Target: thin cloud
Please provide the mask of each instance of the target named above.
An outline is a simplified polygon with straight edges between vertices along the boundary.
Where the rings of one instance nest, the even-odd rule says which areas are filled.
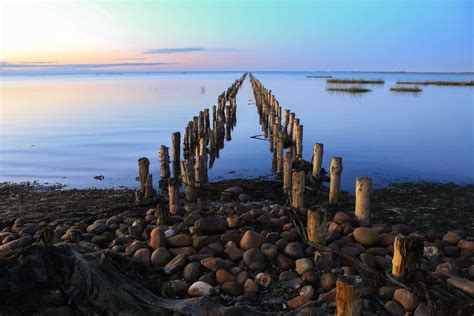
[[[153,66],[170,65],[176,63],[160,62],[136,63],[101,63],[79,64],[64,64],[38,63],[18,63],[0,62],[0,69],[36,68],[53,69],[95,69],[99,68],[122,67],[136,67]]]
[[[125,61],[141,60],[143,60],[148,59],[144,57],[137,57],[135,58],[124,58],[116,59],[114,60]]]
[[[210,49],[212,48],[196,47],[179,47],[177,48],[167,48],[149,49],[144,51],[143,54],[170,54],[183,53],[200,52],[207,51],[228,52],[240,52],[243,50],[232,48],[216,48]]]
[[[198,47],[182,47],[180,48],[167,48],[149,49],[144,51],[143,53],[146,54],[167,54],[184,53],[195,52],[204,51],[208,50],[206,48]]]

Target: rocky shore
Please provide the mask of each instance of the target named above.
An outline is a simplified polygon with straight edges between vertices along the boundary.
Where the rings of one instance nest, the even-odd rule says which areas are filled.
[[[473,221],[474,187],[425,183],[396,185],[373,192],[371,227],[358,227],[354,217],[354,198],[344,192],[335,208],[324,205],[329,192],[321,185],[317,192],[307,192],[305,198],[309,206],[297,212],[288,207],[286,196],[281,190],[281,182],[261,180],[239,180],[210,183],[206,192],[201,194],[198,203],[182,203],[169,209],[169,216],[162,217],[167,203],[162,195],[147,203],[135,202],[133,190],[68,190],[30,185],[4,184],[0,186],[0,291],[0,315],[16,314],[69,315],[119,313],[127,309],[132,313],[215,315],[251,314],[331,315],[336,311],[336,281],[343,276],[358,275],[364,280],[361,294],[363,315],[471,315],[474,311],[474,242]],[[391,276],[395,236],[410,236],[422,241],[422,257],[412,277],[400,280]],[[306,240],[304,231],[308,209],[323,208],[327,214],[326,244],[314,245]],[[103,295],[122,300],[114,306],[106,302]]]

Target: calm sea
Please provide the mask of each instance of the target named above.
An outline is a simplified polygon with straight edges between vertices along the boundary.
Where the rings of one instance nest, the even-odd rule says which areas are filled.
[[[183,131],[189,120],[201,110],[216,104],[217,98],[242,72],[192,72],[186,73],[100,75],[0,77],[1,136],[0,159],[0,181],[35,181],[66,184],[70,187],[137,187],[137,158],[145,156],[151,160],[151,169],[157,180],[159,173],[158,149],[161,144],[169,146],[171,132]],[[328,167],[332,156],[343,156],[342,187],[352,191],[356,176],[371,176],[376,187],[382,187],[394,182],[423,180],[441,182],[474,183],[474,162],[473,125],[474,87],[462,87],[420,86],[424,90],[416,95],[390,92],[396,81],[441,80],[474,80],[473,74],[360,73],[342,72],[253,72],[255,76],[275,95],[283,108],[289,108],[300,118],[304,128],[304,158],[310,161],[314,142],[325,143],[323,166]],[[209,174],[211,180],[267,175],[271,173],[271,155],[268,142],[250,138],[261,133],[250,84],[247,77],[238,95],[237,125]],[[386,80],[384,85],[369,85],[370,92],[357,96],[341,93],[327,93],[326,78],[307,78],[308,75],[332,76],[336,78],[373,78]],[[106,178],[101,182],[93,178],[101,174]]]

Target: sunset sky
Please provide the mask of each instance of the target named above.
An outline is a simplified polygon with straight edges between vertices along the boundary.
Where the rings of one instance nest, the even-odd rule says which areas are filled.
[[[427,0],[357,1],[246,1],[242,0],[200,1],[42,1],[0,0],[0,73],[7,74],[29,73],[91,73],[125,71],[226,70],[349,70],[372,71],[473,71],[473,5],[471,0],[431,1]]]

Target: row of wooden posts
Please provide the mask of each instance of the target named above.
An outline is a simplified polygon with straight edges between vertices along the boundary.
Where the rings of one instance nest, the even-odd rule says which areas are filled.
[[[303,126],[295,114],[288,109],[283,109],[283,121],[282,117],[282,109],[274,95],[262,85],[260,81],[250,74],[255,101],[259,116],[259,122],[262,127],[263,135],[270,141],[270,150],[273,154],[272,170],[283,178],[283,189],[285,193],[289,193],[292,208],[298,210],[303,209],[306,173],[295,168],[297,160],[303,160]],[[408,278],[412,276],[421,259],[420,252],[423,248],[419,241],[411,237],[397,236],[394,243],[394,256],[392,262],[392,275],[396,278]],[[336,287],[337,315],[360,315],[362,308],[361,294],[364,283],[360,276],[343,276],[338,278]],[[368,177],[358,177],[356,181],[355,196],[355,217],[360,226],[366,227],[370,226],[370,200],[372,189],[372,180]],[[316,210],[307,210],[307,225],[306,229],[308,241],[315,245],[325,245],[327,224],[325,208],[320,208]],[[330,187],[328,205],[336,206],[340,194],[341,174],[343,170],[342,157],[332,157],[330,167]],[[311,175],[307,175],[311,180],[321,181],[321,170],[323,157],[324,145],[320,143],[315,143],[313,151]]]
[[[170,208],[174,205],[179,205],[179,188],[182,183],[184,187],[186,202],[195,202],[197,198],[197,190],[208,182],[208,168],[212,168],[215,159],[219,157],[219,152],[224,146],[224,140],[230,141],[233,129],[236,125],[236,113],[237,107],[236,96],[239,89],[246,77],[246,73],[236,81],[228,89],[218,96],[218,103],[212,107],[212,126],[211,123],[210,110],[207,108],[203,110],[189,122],[185,129],[182,142],[183,154],[183,160],[181,160],[181,132],[176,132],[171,135],[171,162],[169,152],[169,147],[161,144],[159,153],[160,165],[160,186],[168,190]],[[154,196],[153,178],[149,170],[150,162],[148,158],[143,157],[138,160],[140,188],[137,192],[137,199],[150,198]]]

